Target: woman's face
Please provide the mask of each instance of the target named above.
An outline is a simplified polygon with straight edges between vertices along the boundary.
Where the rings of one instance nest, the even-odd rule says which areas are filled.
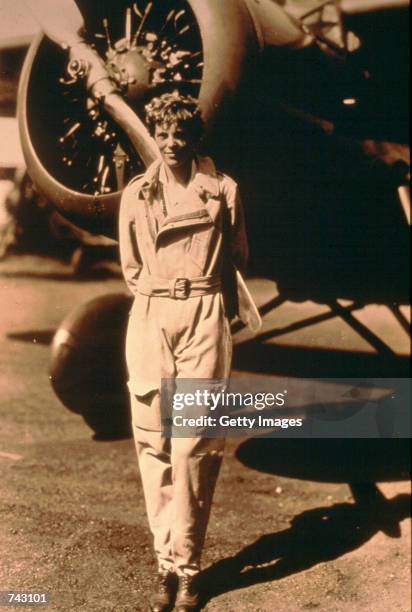
[[[190,163],[194,155],[194,149],[193,142],[187,130],[181,125],[174,123],[169,125],[165,125],[156,124],[155,129],[154,138],[159,148],[163,161],[172,169],[181,167],[188,163]]]

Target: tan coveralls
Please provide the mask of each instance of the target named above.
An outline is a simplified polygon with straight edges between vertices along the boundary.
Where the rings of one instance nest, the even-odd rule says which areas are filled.
[[[224,258],[229,256],[237,267],[244,269],[248,253],[243,214],[236,184],[230,177],[217,172],[210,158],[197,158],[192,178],[182,198],[177,202],[166,201],[168,175],[161,161],[154,162],[144,175],[133,180],[125,190],[122,198],[119,221],[119,238],[122,268],[127,285],[135,297],[130,316],[126,342],[126,357],[128,365],[133,427],[149,522],[160,569],[174,569],[178,574],[199,572],[200,557],[214,490],[223,452],[224,440],[199,438],[162,438],[160,431],[160,387],[162,378],[223,378],[229,376],[232,348],[229,323],[225,313],[220,281]],[[196,279],[188,296],[183,290],[186,282],[181,279]]]

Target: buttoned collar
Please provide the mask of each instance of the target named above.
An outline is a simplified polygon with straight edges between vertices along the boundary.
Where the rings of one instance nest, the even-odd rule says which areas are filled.
[[[217,197],[219,194],[219,182],[215,166],[211,158],[199,156],[195,158],[196,171],[192,181],[190,183],[190,188],[193,188],[202,199],[207,199],[210,197]],[[161,180],[161,172],[162,162],[159,158],[149,167],[144,176],[144,180],[141,186],[141,189],[144,195],[157,187],[157,183]]]

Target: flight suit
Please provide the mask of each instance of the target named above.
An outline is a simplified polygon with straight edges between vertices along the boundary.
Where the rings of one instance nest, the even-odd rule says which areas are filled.
[[[137,177],[127,186],[122,197],[119,220],[119,239],[122,269],[127,284],[135,298],[130,314],[126,342],[126,357],[129,373],[133,428],[148,516],[160,569],[174,569],[179,574],[199,572],[200,556],[207,525],[213,493],[223,453],[224,439],[162,437],[160,430],[160,387],[162,378],[192,378],[219,379],[229,377],[232,349],[230,328],[225,308],[223,279],[228,265],[244,269],[248,253],[243,214],[236,183],[226,175],[217,172],[211,158],[197,158],[189,185],[178,202],[167,201],[168,178],[161,160],[154,162],[143,176]]]

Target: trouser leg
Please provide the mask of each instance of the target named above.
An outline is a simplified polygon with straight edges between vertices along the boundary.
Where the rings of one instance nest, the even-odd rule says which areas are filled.
[[[223,455],[225,439],[189,438],[162,438],[160,430],[150,430],[138,426],[144,422],[145,427],[158,426],[157,416],[159,408],[160,396],[156,393],[141,399],[132,395],[132,410],[133,430],[138,457],[149,524],[154,538],[154,547],[160,569],[175,569],[178,574],[196,574],[200,568],[200,559],[210,513],[213,495]],[[147,418],[148,410],[152,411],[153,418],[152,422]]]
[[[188,438],[174,438],[171,440],[172,448],[171,454],[173,485],[173,498],[171,506],[171,540],[172,550],[176,572],[180,575],[185,574],[197,574],[200,569],[200,560],[211,508],[213,495],[223,455],[224,439]]]
[[[153,535],[155,552],[158,562],[159,570],[170,570],[174,568],[171,540],[171,505],[173,494],[171,457],[170,450],[170,439],[162,438],[157,418],[159,407],[159,393],[153,393],[143,398],[131,395],[133,433],[136,447],[147,513],[150,529]],[[147,429],[147,427],[154,427],[154,429]]]

